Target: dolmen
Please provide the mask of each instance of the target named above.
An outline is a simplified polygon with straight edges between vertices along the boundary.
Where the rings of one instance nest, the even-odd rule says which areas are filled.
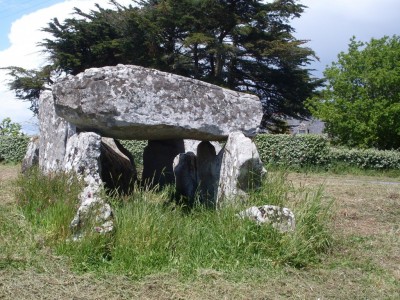
[[[102,198],[100,193],[103,188],[129,194],[138,178],[133,156],[117,140],[147,140],[148,144],[144,150],[142,184],[152,188],[160,188],[170,184],[175,185],[177,197],[192,206],[196,201],[209,207],[218,208],[237,199],[245,199],[249,191],[258,188],[265,172],[256,147],[251,139],[256,133],[262,117],[262,106],[257,96],[226,89],[197,80],[133,65],[116,65],[118,66],[89,69],[75,76],[68,76],[54,84],[51,91],[45,91],[41,93],[39,114],[40,134],[38,143],[39,155],[38,162],[40,170],[45,173],[73,172],[82,178],[85,186],[79,197],[79,210],[70,225],[78,239],[88,214],[96,216],[96,231],[107,232],[113,229],[111,208]]]

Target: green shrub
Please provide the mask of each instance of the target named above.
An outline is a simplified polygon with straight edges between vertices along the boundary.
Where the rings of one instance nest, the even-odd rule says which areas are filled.
[[[381,150],[369,149],[358,149],[336,148],[330,148],[330,155],[332,164],[343,163],[349,166],[365,169],[383,170],[394,169],[400,170],[400,152],[398,151]]]
[[[316,135],[296,135],[278,134],[276,135],[266,134],[256,136],[255,140],[261,159],[265,164],[282,165],[294,167],[302,167],[312,165],[326,165],[330,161],[329,152],[329,145],[327,141],[324,137]]]
[[[26,153],[29,140],[29,136],[0,136],[0,161],[11,162],[18,163],[16,162],[21,162]]]
[[[147,145],[147,141],[143,140],[119,140],[122,145],[134,156],[135,162],[137,164],[143,165],[143,151],[144,149]]]

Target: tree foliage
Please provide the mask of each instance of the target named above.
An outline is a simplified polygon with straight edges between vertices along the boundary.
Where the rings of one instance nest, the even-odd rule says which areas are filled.
[[[353,37],[350,42],[347,53],[341,52],[338,56],[338,61],[333,63],[324,72],[327,82],[326,86],[319,97],[314,97],[309,103],[310,109],[315,116],[326,122],[326,132],[332,137],[334,142],[352,147],[373,147],[381,149],[400,149],[400,37],[396,36],[390,37],[386,36],[380,39],[372,39],[367,43],[358,41]]]
[[[9,82],[9,86],[10,90],[14,90],[16,97],[21,100],[30,102],[30,109],[35,115],[38,114],[39,105],[38,100],[41,92],[46,89],[46,86],[53,83],[50,77],[51,72],[54,67],[50,66],[46,66],[39,70],[29,70],[19,67],[12,67],[2,68],[8,70],[8,75],[14,79]]]
[[[24,135],[22,131],[21,130],[22,128],[20,124],[12,122],[11,118],[6,118],[2,120],[0,124],[0,136],[11,136],[13,137],[22,136]]]
[[[54,18],[44,30],[52,36],[41,43],[50,58],[53,68],[72,74],[76,74],[88,68],[120,64],[135,64],[198,79],[232,89],[257,94],[262,101],[265,113],[265,123],[277,116],[305,117],[310,114],[304,106],[304,102],[321,82],[311,77],[307,65],[316,57],[311,49],[304,47],[305,41],[296,39],[293,35],[294,29],[289,25],[290,19],[299,17],[305,8],[294,0],[278,0],[271,3],[250,0],[147,0],[136,2],[137,6],[124,7],[113,1],[115,9],[105,9],[99,6],[87,14],[75,8],[75,16],[61,22]]]

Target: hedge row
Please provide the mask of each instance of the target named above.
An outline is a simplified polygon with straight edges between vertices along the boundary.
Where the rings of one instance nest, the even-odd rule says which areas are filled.
[[[373,169],[377,170],[390,169],[400,169],[400,151],[387,151],[371,149],[367,149],[361,150],[357,149],[335,148],[331,148],[330,155],[332,162],[340,162],[346,165],[357,167],[363,169]]]
[[[136,164],[143,164],[143,151],[144,149],[147,145],[147,141],[143,140],[137,141],[139,140],[119,140],[122,145],[129,151],[133,154],[135,161]]]
[[[328,167],[338,162],[348,165],[364,169],[373,169],[377,170],[388,169],[400,169],[400,151],[382,151],[371,149],[361,150],[357,149],[335,148],[330,147],[329,143],[324,137],[316,135],[275,135],[263,134],[257,136],[255,140],[261,159],[265,164],[282,165],[294,167],[315,166],[319,166]],[[0,136],[0,161],[13,162],[20,162],[25,155],[29,137],[25,136],[12,137],[10,136]],[[147,145],[147,141],[122,140],[120,141],[134,156],[137,164],[143,164],[143,149]]]
[[[336,148],[330,147],[328,140],[322,136],[314,135],[275,135],[263,134],[256,137],[255,142],[263,162],[268,164],[289,166],[293,167],[318,166],[329,167],[338,163],[344,163],[345,165],[357,167],[363,169],[383,170],[384,169],[400,169],[400,151],[384,151],[372,149],[356,149]]]
[[[11,162],[17,163],[21,161],[25,155],[27,148],[29,140],[29,136],[0,136],[0,161]]]
[[[326,139],[321,136],[313,135],[293,135],[281,134],[277,135],[263,134],[258,136],[254,139],[256,144],[262,161],[267,164],[282,165],[301,167],[309,165],[325,165],[329,163],[329,145]]]

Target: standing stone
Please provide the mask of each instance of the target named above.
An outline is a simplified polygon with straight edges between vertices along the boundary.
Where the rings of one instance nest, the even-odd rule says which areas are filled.
[[[221,165],[220,169],[217,202],[218,207],[224,202],[233,200],[240,197],[245,198],[247,197],[247,193],[260,187],[264,173],[266,172],[261,161],[256,147],[250,138],[245,137],[242,132],[234,132],[229,135],[227,143],[220,153]]]
[[[110,191],[116,191],[121,194],[129,194],[133,189],[134,184],[137,180],[137,173],[133,156],[117,141],[111,138],[101,137],[101,154],[100,158],[101,162],[101,177],[106,189]]]
[[[195,200],[197,189],[198,184],[196,155],[192,152],[178,154],[175,158],[173,164],[173,169],[175,177],[176,193],[177,199],[179,203],[181,200],[189,206],[193,206]]]
[[[202,141],[197,140],[185,139],[184,142],[185,152],[193,152],[196,156],[197,154],[197,150],[198,146]],[[209,142],[214,146],[216,154],[217,153],[219,153],[222,148],[221,143],[216,141],[211,141]]]
[[[190,78],[133,65],[120,65],[116,66],[88,69],[77,75],[68,77],[54,85],[53,90],[58,114],[82,130],[93,131],[105,136],[122,139],[151,140],[182,139],[211,140],[226,140],[230,132],[237,131],[243,132],[248,136],[254,135],[261,121],[263,113],[261,103],[257,96],[225,89],[214,85]]]
[[[36,136],[31,138],[28,144],[27,151],[22,161],[21,168],[22,173],[23,173],[27,172],[30,168],[36,165],[38,165],[39,161],[39,138],[40,137]]]
[[[175,179],[173,171],[173,162],[175,157],[179,154],[184,152],[184,143],[181,139],[179,140],[149,140],[147,145],[144,150],[143,155],[143,169],[142,180],[144,185],[150,188],[157,186],[161,188],[168,184],[175,184]]]
[[[203,141],[198,145],[197,152],[197,175],[199,183],[199,189],[201,202],[205,204],[210,207],[215,206],[216,200],[219,175],[219,167],[217,162],[217,158],[216,151],[214,147],[211,143],[207,141]]]
[[[70,226],[74,234],[74,239],[79,239],[82,235],[86,225],[93,225],[98,232],[108,232],[113,229],[112,214],[111,207],[101,199],[100,194],[103,183],[100,176],[101,172],[101,165],[100,161],[101,149],[101,137],[95,133],[89,132],[83,132],[72,136],[68,139],[64,161],[64,169],[67,173],[71,171],[77,174],[84,182],[84,188],[79,196],[80,206]]]
[[[75,128],[69,124],[66,120],[58,116],[55,111],[53,95],[51,91],[43,91],[40,96],[39,103],[40,108],[38,117],[40,134],[39,141],[39,166],[42,172],[46,174],[63,170],[63,162],[65,154],[67,140],[71,135],[75,133]]]

